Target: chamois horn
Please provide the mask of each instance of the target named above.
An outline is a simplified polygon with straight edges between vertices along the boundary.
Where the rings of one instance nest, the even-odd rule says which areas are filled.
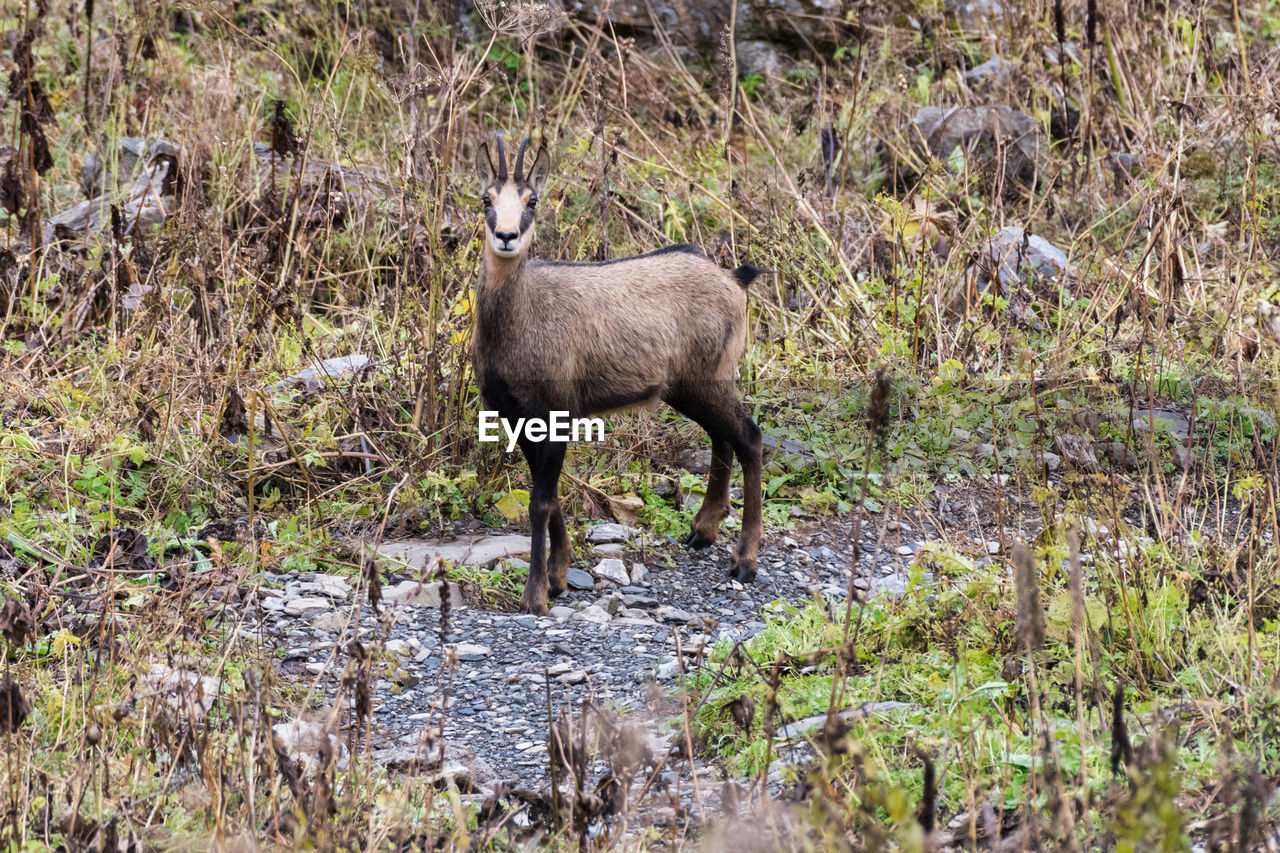
[[[497,178],[500,183],[506,182],[508,178],[507,162],[501,133],[496,136],[498,159],[498,169]]]
[[[523,169],[523,162],[526,150],[530,142],[530,138],[526,136],[521,142],[515,162],[514,178],[517,183],[521,182],[524,178]]]

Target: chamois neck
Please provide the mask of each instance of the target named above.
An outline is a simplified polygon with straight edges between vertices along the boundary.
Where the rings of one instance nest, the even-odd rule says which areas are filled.
[[[514,258],[505,258],[498,255],[486,246],[482,261],[481,290],[502,290],[519,280],[523,276],[527,263],[527,251]]]

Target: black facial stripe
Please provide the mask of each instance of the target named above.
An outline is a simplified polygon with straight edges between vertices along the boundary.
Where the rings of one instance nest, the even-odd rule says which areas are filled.
[[[527,207],[523,209],[520,220],[519,230],[521,234],[525,233],[531,225],[534,218],[534,212]]]
[[[485,220],[489,231],[494,231],[496,227],[497,215],[497,210],[492,206],[485,209]]]

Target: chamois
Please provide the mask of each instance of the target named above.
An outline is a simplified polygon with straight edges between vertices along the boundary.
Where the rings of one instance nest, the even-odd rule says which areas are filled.
[[[473,363],[483,402],[504,418],[547,418],[553,410],[579,417],[664,402],[702,426],[711,439],[712,455],[706,495],[684,544],[701,549],[715,542],[721,521],[728,514],[731,467],[735,455],[744,471],[744,512],[738,545],[731,558],[730,577],[747,584],[755,579],[762,532],[762,434],[740,401],[736,389],[737,364],[746,346],[746,287],[762,272],[749,262],[730,272],[719,267],[694,245],[675,244],[633,257],[601,262],[553,262],[527,259],[536,205],[551,166],[548,152],[541,145],[527,173],[523,169],[529,138],[522,142],[510,173],[500,136],[495,164],[486,142],[479,145],[477,160],[485,225],[480,279],[474,296]],[[533,475],[529,513],[533,533],[529,573],[520,603],[523,613],[546,614],[548,597],[563,593],[573,553],[559,501],[558,483],[566,451],[564,442],[532,441],[522,433],[519,443]]]

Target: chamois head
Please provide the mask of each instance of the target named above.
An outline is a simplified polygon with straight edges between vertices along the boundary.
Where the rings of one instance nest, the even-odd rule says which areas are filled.
[[[509,175],[502,139],[498,136],[496,169],[486,142],[481,144],[477,153],[477,166],[481,182],[481,199],[485,214],[485,226],[489,246],[496,255],[502,258],[517,258],[526,250],[532,235],[531,228],[538,196],[544,186],[550,166],[550,158],[544,146],[540,146],[527,175],[524,170],[524,159],[530,140],[526,137],[522,142],[515,160],[513,173]]]

